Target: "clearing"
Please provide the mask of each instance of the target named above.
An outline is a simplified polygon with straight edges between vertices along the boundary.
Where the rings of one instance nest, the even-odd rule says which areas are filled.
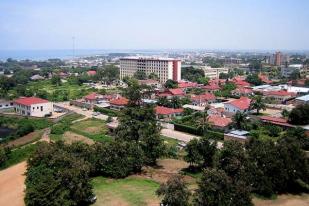
[[[63,134],[63,138],[66,143],[70,144],[74,142],[79,141],[90,145],[95,143],[94,142],[94,141],[86,137],[75,133],[70,131],[68,131]]]
[[[309,204],[309,194],[295,195],[287,194],[283,194],[285,195],[280,195],[274,200],[265,200],[261,199],[253,198],[253,202],[255,206],[308,206]]]
[[[38,130],[33,132],[32,132],[24,136],[8,142],[7,145],[7,146],[12,147],[16,147],[24,145],[30,143],[35,142],[35,141],[40,139],[42,137],[44,130]]]

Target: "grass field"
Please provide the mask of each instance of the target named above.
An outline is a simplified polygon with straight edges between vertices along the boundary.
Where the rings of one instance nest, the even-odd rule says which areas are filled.
[[[159,183],[152,180],[142,178],[134,177],[130,177],[123,179],[111,179],[100,177],[92,179],[92,183],[94,187],[94,191],[97,197],[97,200],[94,206],[114,206],[118,205],[127,206],[131,206],[158,205],[159,201],[155,194],[156,189],[159,187]]]
[[[48,97],[46,97],[50,100],[57,101],[62,101],[62,100],[59,95],[58,95],[53,94],[59,92],[57,93],[61,94],[61,92],[67,92],[67,99],[77,99],[82,97],[94,90],[89,87],[90,86],[84,85],[70,84],[67,82],[65,82],[58,86],[59,85],[53,85],[50,80],[43,80],[45,81],[31,82],[27,84],[27,88],[35,89],[39,88],[39,90],[43,90],[47,92],[48,93]]]

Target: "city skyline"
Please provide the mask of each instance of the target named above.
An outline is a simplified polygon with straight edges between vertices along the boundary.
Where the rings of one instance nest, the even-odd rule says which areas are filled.
[[[202,49],[227,50],[308,50],[309,42],[306,38],[309,34],[309,29],[307,25],[309,2],[303,0],[293,1],[289,0],[284,2],[277,0],[248,1],[242,0],[231,2],[225,0],[215,1],[202,1],[196,0],[188,2],[184,1],[150,1],[146,2],[138,0],[127,2],[119,0],[111,2],[104,2],[93,0],[88,2],[76,1],[71,1],[62,2],[57,0],[52,2],[31,0],[23,1],[18,0],[13,2],[0,2],[0,9],[0,26],[0,50],[38,50],[61,49],[73,49],[73,37],[75,37],[75,49],[126,49],[130,50],[139,49],[159,50],[164,49]]]

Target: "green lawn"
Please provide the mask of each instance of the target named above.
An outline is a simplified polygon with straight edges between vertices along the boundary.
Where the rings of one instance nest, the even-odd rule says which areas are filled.
[[[0,171],[2,169],[4,169],[19,163],[27,159],[30,155],[35,149],[37,145],[35,144],[30,144],[23,146],[19,148],[12,150],[8,156],[8,160],[0,167]]]
[[[97,197],[97,200],[94,206],[102,206],[100,205],[109,206],[118,205],[123,204],[121,205],[143,206],[148,204],[154,205],[158,205],[159,200],[155,194],[156,189],[159,187],[159,183],[152,180],[133,177],[129,177],[124,179],[110,179],[101,177],[97,177],[92,180],[92,184],[94,188],[94,191]]]

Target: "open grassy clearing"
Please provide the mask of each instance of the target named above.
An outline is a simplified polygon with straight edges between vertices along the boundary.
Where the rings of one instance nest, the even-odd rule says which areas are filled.
[[[275,199],[268,200],[256,198],[253,198],[253,202],[255,206],[308,206],[309,204],[309,194],[296,195],[288,194],[283,194],[285,195],[280,195]]]
[[[159,183],[149,179],[136,177],[130,177],[123,179],[111,179],[100,177],[98,177],[93,179],[92,183],[94,187],[94,191],[97,197],[97,200],[94,206],[117,206],[115,205],[131,206],[158,205],[160,201],[155,194],[156,189],[159,187]]]

